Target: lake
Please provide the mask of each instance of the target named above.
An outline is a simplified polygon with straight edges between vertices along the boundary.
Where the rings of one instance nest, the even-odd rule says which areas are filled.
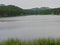
[[[40,38],[60,38],[60,16],[54,15],[40,15],[42,16],[36,15],[29,15],[31,16],[26,16],[12,17],[4,18],[0,18],[0,40],[5,40],[9,38],[16,38],[24,40],[28,40]]]

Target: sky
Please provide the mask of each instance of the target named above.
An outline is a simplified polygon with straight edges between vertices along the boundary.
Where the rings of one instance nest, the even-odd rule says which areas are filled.
[[[60,7],[60,0],[0,0],[0,4],[11,5],[15,5],[24,9],[36,8],[35,7],[37,8],[44,7],[46,7],[55,8]]]

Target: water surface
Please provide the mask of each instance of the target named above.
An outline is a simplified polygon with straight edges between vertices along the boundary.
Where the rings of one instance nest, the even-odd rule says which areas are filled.
[[[47,37],[54,38],[60,38],[60,16],[54,15],[47,15],[41,16],[43,15],[39,16],[40,15],[36,16],[35,15],[33,16],[24,16],[16,17],[4,18],[0,18],[0,40],[4,40],[10,38],[16,38],[24,40],[32,39],[39,38],[49,38]]]

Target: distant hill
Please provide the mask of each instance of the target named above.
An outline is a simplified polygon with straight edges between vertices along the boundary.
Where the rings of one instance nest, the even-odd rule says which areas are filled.
[[[31,14],[34,15],[44,15],[47,14],[45,15],[49,14],[53,14],[51,13],[56,14],[60,14],[60,8],[52,8],[46,7],[42,7],[40,8],[35,8],[29,9],[25,9],[25,13],[31,15]]]
[[[40,10],[47,10],[52,8],[46,7],[41,7]]]
[[[60,15],[60,8],[51,8],[47,7],[35,8],[27,9],[23,9],[17,6],[13,5],[8,5],[0,4],[0,17],[5,17],[16,16],[20,16],[24,15],[22,16],[27,15],[45,15],[54,14],[57,15],[55,14]]]
[[[6,17],[15,16],[19,16],[24,15],[24,10],[22,8],[12,5],[6,5],[6,6],[2,4],[0,4],[0,17]]]
[[[52,8],[46,7],[42,7],[40,8],[32,8],[32,10],[43,10],[50,9]]]

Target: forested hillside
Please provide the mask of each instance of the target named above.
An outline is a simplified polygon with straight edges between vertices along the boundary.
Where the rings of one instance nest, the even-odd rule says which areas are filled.
[[[20,14],[20,16],[24,14],[24,13],[23,9],[13,5],[10,5],[6,6],[0,6],[0,17],[4,17],[13,16],[19,16]]]
[[[23,9],[19,7],[12,5],[6,5],[8,6],[4,5],[0,5],[0,17],[7,17],[16,16],[29,15],[46,15],[50,14],[59,15],[60,13],[60,8],[51,8],[45,7],[37,8],[27,9]]]

